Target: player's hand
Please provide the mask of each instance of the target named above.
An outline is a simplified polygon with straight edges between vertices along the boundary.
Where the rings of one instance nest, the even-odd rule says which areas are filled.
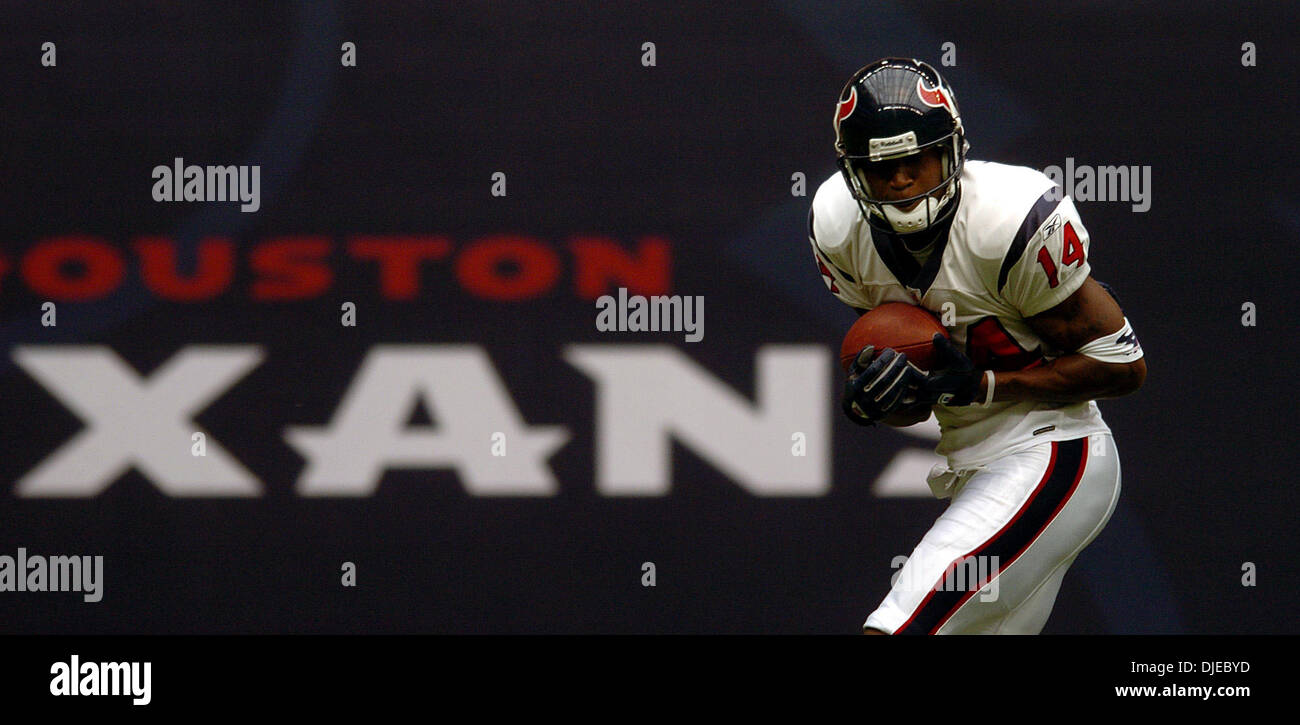
[[[936,354],[935,369],[918,384],[916,394],[919,399],[927,403],[948,406],[963,406],[970,405],[980,396],[980,383],[985,374],[983,370],[977,370],[967,356],[962,352],[944,335],[936,333],[932,339]]]
[[[906,355],[889,348],[882,349],[879,355],[875,355],[874,346],[868,345],[861,350],[850,367],[842,399],[842,408],[850,420],[861,425],[872,425],[896,410],[916,402],[915,388],[925,377],[923,372],[907,361]]]

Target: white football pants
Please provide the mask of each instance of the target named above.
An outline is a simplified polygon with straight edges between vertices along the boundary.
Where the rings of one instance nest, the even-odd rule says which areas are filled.
[[[1121,472],[1117,451],[1109,434],[1095,434],[1086,438],[1049,442],[1006,456],[959,478],[950,504],[895,575],[892,589],[863,625],[893,634],[1037,634],[1042,630],[1051,612],[1064,575],[1080,551],[1093,540],[1109,520],[1119,497]]]

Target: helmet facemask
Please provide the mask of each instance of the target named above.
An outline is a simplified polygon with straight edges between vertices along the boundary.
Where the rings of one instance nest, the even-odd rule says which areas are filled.
[[[884,149],[895,144],[896,139],[872,139],[872,148],[880,152],[859,156],[842,155],[839,160],[840,167],[851,191],[871,225],[892,233],[906,235],[931,229],[954,211],[960,176],[964,161],[965,142],[960,126],[950,134],[924,146],[907,145],[906,151],[891,153]],[[866,163],[890,160],[921,153],[937,146],[941,151],[940,156],[943,178],[936,186],[921,193],[901,200],[886,200],[873,198],[867,179]],[[915,202],[921,202],[909,211],[902,210]]]

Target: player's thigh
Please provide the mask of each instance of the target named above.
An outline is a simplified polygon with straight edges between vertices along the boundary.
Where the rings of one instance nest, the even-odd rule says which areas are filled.
[[[979,568],[983,563],[986,574],[992,559],[981,555],[981,550],[1012,522],[1053,461],[1052,443],[1046,443],[1006,457],[992,463],[959,486],[945,511],[934,523],[908,557],[901,570],[894,575],[890,592],[865,624],[898,634],[925,634],[937,631],[980,585]]]
[[[1064,577],[1074,559],[1070,559],[1061,564],[1055,572],[1049,575],[1029,597],[1009,609],[1005,606],[1007,602],[1003,601],[1002,605],[964,607],[949,620],[938,633],[947,634],[995,635],[999,634],[1018,635],[1033,635],[1041,633],[1052,611]]]
[[[995,630],[993,634],[1035,635],[1041,632],[1050,616],[1066,573],[1075,559],[1071,558],[1065,562],[1041,585],[1039,589],[1017,608],[1004,617]]]
[[[1028,539],[1013,536],[1014,541],[995,547],[989,558],[996,558],[997,576],[980,593],[957,609],[945,624],[943,632],[989,631],[1037,633],[1046,622],[1064,575],[1075,558],[1102,530],[1113,512],[1120,490],[1120,472],[1117,452],[1109,435],[1097,435],[1079,442],[1058,443],[1056,466],[1066,465],[1068,469],[1044,475],[1045,483],[1035,495],[1046,497],[1041,501],[1026,501],[1016,515],[1043,521],[1037,532],[1030,529]],[[1054,491],[1050,476],[1060,477],[1058,490]],[[1049,511],[1044,519],[1034,509]]]
[[[1108,440],[1095,442],[1084,439],[1048,443],[998,460],[970,478],[910,557],[880,608],[866,622],[899,633],[986,631],[998,627],[1000,621],[1030,599],[1056,571],[1089,542],[1107,521],[1118,493],[1118,463],[1113,444]]]

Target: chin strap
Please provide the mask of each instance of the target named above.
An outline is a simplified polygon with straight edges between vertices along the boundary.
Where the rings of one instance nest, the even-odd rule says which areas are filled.
[[[922,231],[930,228],[935,224],[935,220],[946,205],[950,203],[955,195],[958,180],[954,179],[949,185],[943,197],[937,200],[931,197],[927,197],[910,212],[903,212],[893,205],[881,205],[886,220],[897,233],[904,234]]]

